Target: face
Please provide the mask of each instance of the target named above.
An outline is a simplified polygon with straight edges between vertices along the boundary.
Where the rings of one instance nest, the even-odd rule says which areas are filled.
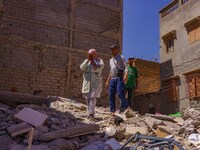
[[[93,54],[88,54],[88,58],[89,60],[93,60]]]
[[[112,51],[112,55],[115,56],[119,53],[119,50],[116,48],[112,48],[111,51]]]
[[[133,65],[135,61],[133,60],[128,60],[128,64],[131,66],[133,66]]]

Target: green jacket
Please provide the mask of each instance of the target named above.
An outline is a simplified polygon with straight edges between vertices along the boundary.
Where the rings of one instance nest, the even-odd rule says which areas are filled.
[[[128,77],[127,82],[125,86],[127,88],[134,88],[138,85],[136,85],[136,80],[138,77],[138,73],[137,69],[133,66],[129,66],[128,64],[126,71],[128,71]]]

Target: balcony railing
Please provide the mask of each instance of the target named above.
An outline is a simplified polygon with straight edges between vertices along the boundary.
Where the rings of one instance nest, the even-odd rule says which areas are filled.
[[[166,16],[177,9],[182,5],[183,5],[189,1],[190,0],[175,0],[172,2],[162,9],[161,9],[159,13],[160,13],[161,18],[165,17]]]

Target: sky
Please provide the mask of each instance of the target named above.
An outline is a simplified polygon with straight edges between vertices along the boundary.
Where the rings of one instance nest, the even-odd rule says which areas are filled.
[[[159,50],[160,46],[159,35],[159,11],[173,0],[124,0],[123,17],[123,45],[122,49],[123,49],[122,53],[127,60],[129,57],[133,57],[140,58],[147,60],[154,60],[155,56],[159,60]]]

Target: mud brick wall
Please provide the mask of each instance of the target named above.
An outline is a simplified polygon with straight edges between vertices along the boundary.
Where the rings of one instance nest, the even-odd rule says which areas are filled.
[[[19,0],[0,0],[0,90],[11,90],[26,93],[34,93],[40,91],[40,95],[46,96],[51,95],[55,95],[72,98],[83,102],[81,91],[82,81],[82,73],[79,68],[80,64],[84,61],[88,49],[93,48],[97,49],[100,57],[102,57],[105,63],[105,67],[103,71],[103,85],[105,85],[105,81],[108,75],[109,65],[108,61],[111,56],[109,48],[113,44],[122,44],[122,0],[59,0],[59,4],[57,0],[46,1],[44,0],[27,0],[23,1]],[[107,90],[104,87],[100,103],[108,102],[107,97]]]
[[[158,92],[160,88],[160,64],[156,62],[149,61],[140,59],[137,59],[135,65],[138,70],[138,77],[139,75],[138,81],[139,86],[136,92],[136,95],[140,95],[149,93]]]

